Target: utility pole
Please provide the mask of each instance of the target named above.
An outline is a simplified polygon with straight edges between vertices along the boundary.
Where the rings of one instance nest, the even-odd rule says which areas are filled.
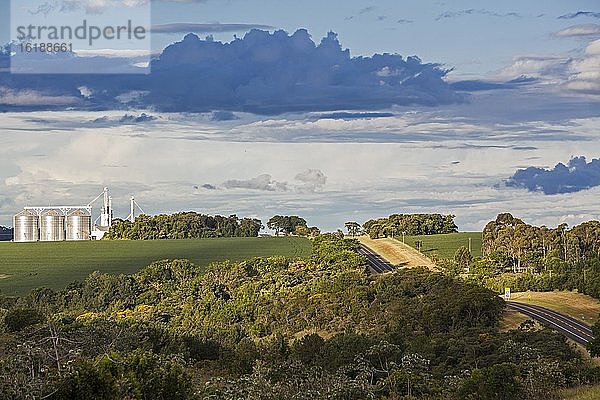
[[[469,236],[468,241],[468,247],[469,253],[471,253],[472,247],[472,240]]]

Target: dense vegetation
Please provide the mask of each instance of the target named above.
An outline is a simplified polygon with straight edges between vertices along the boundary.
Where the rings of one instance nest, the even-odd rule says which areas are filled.
[[[539,272],[550,267],[561,261],[572,264],[600,257],[600,221],[591,221],[583,223],[568,230],[566,224],[561,224],[556,228],[538,227],[527,224],[507,213],[498,215],[497,219],[487,224],[483,232],[483,251],[500,266],[512,268],[513,272],[520,272],[524,270]]]
[[[286,216],[276,215],[269,219],[267,223],[267,227],[275,232],[276,237],[282,234],[286,236],[292,234],[300,236],[308,236],[313,237],[318,235],[321,231],[316,227],[308,227],[306,219],[296,216]]]
[[[509,287],[514,291],[528,291],[576,290],[600,300],[600,221],[588,221],[569,229],[566,224],[561,224],[557,228],[539,227],[528,224],[508,213],[503,213],[487,224],[483,232],[482,245],[482,256],[476,257],[464,246],[458,248],[453,256],[435,261],[451,276],[459,276],[464,280],[482,285],[500,293],[505,287]],[[600,355],[600,322],[594,326],[597,338],[588,345],[592,355]]]
[[[0,226],[0,241],[11,241],[13,238],[13,229],[2,226]]]
[[[428,235],[454,233],[458,231],[458,228],[454,222],[454,215],[428,214],[393,214],[386,218],[381,218],[374,220],[369,220],[363,225],[367,234],[372,238],[377,238],[403,235]]]
[[[168,215],[158,215],[154,216],[140,215],[134,222],[118,220],[111,227],[109,231],[103,238],[108,239],[148,240],[171,239],[189,239],[223,237],[256,237],[263,226],[259,219],[244,218],[240,219],[235,214],[228,217],[220,216],[212,216],[191,212]]]
[[[547,330],[531,331],[529,325],[507,333],[498,333],[497,326],[504,303],[493,291],[445,275],[418,269],[371,277],[366,273],[363,258],[356,253],[357,242],[343,240],[332,234],[315,237],[311,256],[301,259],[275,257],[213,264],[205,270],[186,260],[158,261],[135,274],[115,276],[93,273],[83,282],[57,292],[40,288],[21,298],[5,298],[1,300],[0,398],[95,399],[394,399],[407,398],[436,399],[526,399],[553,398],[558,388],[598,382],[600,371],[578,355],[561,336]]]
[[[6,295],[23,295],[35,288],[45,286],[58,290],[64,288],[66,284],[74,280],[82,281],[91,273],[95,271],[112,274],[133,274],[157,259],[187,258],[199,267],[203,268],[216,261],[241,261],[249,258],[276,255],[291,257],[304,257],[310,254],[311,245],[309,239],[294,237],[277,238],[273,237],[260,238],[218,238],[190,240],[133,241],[127,240],[60,242],[18,243],[0,243],[0,293]]]

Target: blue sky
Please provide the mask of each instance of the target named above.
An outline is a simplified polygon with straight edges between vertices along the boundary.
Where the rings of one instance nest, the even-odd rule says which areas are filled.
[[[579,38],[556,38],[555,33],[574,24],[598,23],[598,18],[583,16],[571,19],[560,19],[559,16],[579,11],[597,11],[597,0],[560,1],[519,1],[511,0],[502,2],[460,1],[400,1],[394,0],[366,1],[352,0],[340,2],[308,0],[302,2],[274,0],[249,1],[235,0],[208,0],[186,2],[152,1],[153,24],[182,23],[238,23],[268,25],[291,32],[306,27],[316,40],[332,30],[339,34],[344,47],[350,48],[353,55],[368,55],[385,52],[416,55],[429,62],[439,62],[455,68],[458,75],[482,74],[501,69],[515,57],[526,55],[555,55],[581,50],[584,44]],[[170,43],[181,38],[182,34],[158,35],[153,36],[155,50],[160,50]],[[232,39],[234,32],[214,34],[218,40],[228,41]],[[10,15],[6,10],[10,2],[4,1],[0,6],[0,15]],[[7,42],[7,31],[0,36],[3,42]],[[127,13],[135,16],[135,9],[127,9]],[[69,13],[63,13],[65,22],[69,21]]]
[[[129,195],[134,195],[148,213],[191,211],[256,217],[266,221],[271,215],[297,213],[326,230],[334,230],[350,219],[361,221],[398,212],[438,212],[455,214],[461,230],[477,230],[506,210],[529,222],[551,226],[600,218],[598,169],[600,154],[600,13],[597,1],[456,2],[394,1],[297,2],[285,1],[157,1],[152,2],[153,29],[178,33],[154,34],[152,46],[156,57],[149,75],[17,75],[8,73],[9,54],[0,51],[0,225],[9,225],[13,214],[24,206],[58,203],[85,203],[106,185],[112,188],[118,215],[126,216]],[[62,63],[75,62],[95,73],[117,61],[136,72],[149,70],[137,55],[110,54],[114,49],[104,49],[100,57],[88,58],[79,55]],[[94,18],[110,24],[112,15],[137,16],[135,9],[112,8]],[[48,0],[58,21],[73,22],[73,14],[56,12],[64,0]],[[92,6],[117,4],[123,0],[71,0],[71,4]],[[4,39],[8,40],[8,26],[0,23]],[[203,40],[210,31],[219,43]],[[181,24],[199,34],[182,39],[188,31]],[[246,34],[252,26],[269,30]],[[0,6],[0,15],[8,15],[5,1]],[[388,52],[404,57],[374,55]],[[289,34],[273,33],[284,28]]]
[[[345,47],[350,48],[353,55],[368,55],[385,52],[419,56],[428,62],[441,62],[457,68],[460,74],[483,73],[499,69],[511,61],[514,56],[536,54],[555,54],[568,51],[578,46],[577,41],[572,39],[555,39],[554,33],[575,23],[594,22],[593,18],[580,17],[576,20],[557,19],[559,16],[579,10],[597,10],[598,2],[593,0],[579,1],[520,1],[510,0],[501,2],[479,1],[406,1],[390,0],[365,2],[360,0],[338,1],[325,1],[307,0],[303,2],[280,0],[246,1],[229,0],[225,1],[208,1],[200,3],[176,4],[165,2],[155,2],[153,9],[154,23],[187,22],[238,22],[266,24],[292,32],[299,28],[307,28],[316,39],[323,36],[331,29],[339,34]],[[470,9],[483,10],[499,14],[519,13],[519,17],[507,16],[494,16],[478,13],[435,20],[444,13]],[[231,34],[215,35],[221,40],[230,40]],[[161,45],[167,42],[167,38],[157,38],[156,43]]]

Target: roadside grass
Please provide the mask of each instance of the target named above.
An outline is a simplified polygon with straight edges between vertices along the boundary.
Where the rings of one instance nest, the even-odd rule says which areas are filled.
[[[0,294],[10,296],[23,294],[34,288],[45,287],[56,289],[64,288],[70,282],[84,280],[91,272],[98,271],[111,274],[131,274],[155,261],[163,259],[188,259],[203,268],[212,262],[225,260],[240,261],[251,258],[278,255],[295,258],[310,255],[311,244],[308,239],[295,237],[277,238],[268,238],[226,238],[183,240],[145,241],[94,241],[76,242],[0,243]]]
[[[596,400],[600,399],[600,385],[596,385],[592,386],[581,386],[575,388],[565,389],[560,392],[559,397],[562,400]]]
[[[511,294],[511,300],[529,304],[541,306],[568,315],[585,323],[591,325],[598,321],[600,314],[600,301],[589,296],[577,292],[563,291],[554,291],[552,292],[517,292]]]

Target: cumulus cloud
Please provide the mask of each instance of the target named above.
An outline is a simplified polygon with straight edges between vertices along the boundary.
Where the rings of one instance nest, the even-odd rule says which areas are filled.
[[[499,13],[494,11],[483,9],[464,9],[466,10],[452,11],[448,11],[441,14],[435,19],[439,21],[443,19],[454,18],[467,15],[484,15],[496,17],[515,17],[517,18],[521,16],[515,12],[503,13]]]
[[[600,18],[600,12],[582,11],[578,11],[573,13],[567,13],[556,18],[561,19],[573,19],[579,17],[585,17]]]
[[[559,163],[552,169],[548,169],[536,167],[530,167],[518,170],[515,174],[506,181],[507,186],[518,188],[524,188],[533,192],[538,191],[548,195],[578,192],[584,190],[600,185],[600,159],[594,159],[588,163],[585,156],[572,158],[566,165]]]
[[[600,35],[600,24],[579,24],[581,25],[576,25],[568,27],[556,33],[557,36],[562,37],[592,36]]]
[[[573,59],[569,57],[562,57],[524,56],[515,58],[512,64],[500,71],[497,77],[504,79],[511,79],[524,76],[538,78],[546,80],[560,80],[564,78]]]
[[[227,189],[246,189],[264,191],[287,191],[288,187],[287,183],[283,182],[278,182],[272,179],[272,176],[269,174],[261,174],[254,178],[246,180],[230,180],[223,183],[223,187]]]
[[[600,42],[600,38],[587,44],[585,50],[581,55],[572,57],[519,57],[514,60],[513,64],[500,71],[496,76],[497,79],[510,79],[516,77],[524,77],[533,78],[542,83],[556,85],[560,85],[574,92],[579,92],[591,94],[600,94]]]
[[[321,189],[325,186],[327,179],[326,175],[321,171],[317,169],[309,169],[305,171],[296,175],[295,178],[296,181],[300,182],[300,184],[295,186],[297,190],[303,192],[313,192]]]
[[[280,30],[273,33],[254,29],[243,37],[224,44],[207,37],[206,41],[193,34],[186,35],[184,39],[167,47],[152,63],[150,75],[127,75],[111,74],[100,77],[84,74],[63,74],[50,80],[34,75],[21,76],[0,73],[0,85],[17,90],[28,90],[39,87],[39,81],[51,92],[81,94],[78,88],[85,87],[95,95],[86,99],[85,108],[116,108],[132,100],[134,106],[168,112],[210,112],[216,110],[235,112],[240,111],[261,114],[276,114],[299,111],[322,111],[379,109],[399,105],[425,105],[432,106],[462,102],[464,97],[456,93],[443,78],[449,72],[437,64],[425,63],[415,56],[405,58],[399,55],[377,54],[371,57],[351,57],[349,50],[343,49],[336,34],[331,32],[317,44],[306,30],[299,30],[292,35]],[[96,71],[109,71],[120,68],[133,71],[143,70],[127,58],[91,57],[65,57],[53,61],[61,71],[87,70]],[[0,68],[9,62],[9,55],[2,53],[0,57]]]
[[[272,33],[253,29],[241,39],[226,43],[203,40],[192,34],[187,35],[183,41],[167,47],[158,60],[153,61],[150,79],[151,93],[147,99],[164,111],[208,111],[212,108],[272,114],[283,112],[368,108],[377,108],[394,105],[422,104],[435,105],[454,102],[461,100],[442,79],[447,72],[435,64],[424,64],[416,57],[404,57],[389,54],[352,58],[349,51],[342,48],[336,34],[330,32],[317,46],[306,30],[300,30],[292,35],[279,31]]]
[[[284,192],[291,191],[299,193],[308,193],[320,191],[323,189],[327,181],[326,175],[320,170],[311,168],[297,174],[294,178],[294,182],[290,183],[286,181],[280,181],[274,180],[270,174],[261,174],[253,178],[245,180],[229,180],[223,183],[222,187],[226,189],[242,189],[275,192]]]
[[[569,77],[566,86],[571,90],[594,94],[600,94],[600,38],[590,43],[586,48],[584,56],[571,62],[569,66]]]

